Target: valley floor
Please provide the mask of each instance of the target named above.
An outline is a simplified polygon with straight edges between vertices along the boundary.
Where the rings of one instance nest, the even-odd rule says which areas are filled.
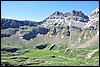
[[[99,66],[99,51],[98,49],[94,49],[88,48],[89,49],[85,48],[77,48],[73,49],[69,49],[69,50],[65,52],[64,50],[41,50],[25,49],[19,50],[15,52],[11,53],[9,52],[1,51],[1,66]],[[90,55],[90,53],[93,53],[93,54]],[[94,54],[93,51],[94,51],[95,51]]]

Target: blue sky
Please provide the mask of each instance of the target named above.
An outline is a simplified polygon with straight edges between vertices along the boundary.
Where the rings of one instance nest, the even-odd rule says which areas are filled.
[[[98,7],[99,7],[99,1],[1,1],[1,17],[6,18],[10,18],[20,20],[29,20],[36,21],[40,21],[44,19],[49,16],[56,11],[59,11],[64,13],[69,12],[73,10],[79,10],[83,11],[86,15],[89,15],[92,11]]]

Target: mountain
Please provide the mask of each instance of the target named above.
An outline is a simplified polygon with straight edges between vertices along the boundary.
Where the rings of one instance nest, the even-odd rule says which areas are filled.
[[[85,14],[81,11],[74,10],[70,12],[64,14],[64,17],[68,17],[66,18],[68,19],[71,20],[69,19],[82,22],[88,22],[89,20],[88,16],[87,15],[83,15]]]
[[[73,10],[73,11],[62,14],[64,13],[57,11],[50,15],[47,19],[67,19],[67,22],[69,20],[73,20],[83,22],[88,22],[89,21],[89,17],[87,15],[83,15],[85,14],[81,11]]]
[[[10,37],[12,35],[16,34],[17,31],[21,31],[21,30],[29,30],[30,29],[30,31],[28,31],[28,33],[21,36],[25,39],[27,40],[30,40],[32,38],[36,37],[37,34],[40,33],[40,34],[46,34],[48,30],[48,29],[45,28],[42,28],[40,27],[38,28],[38,30],[36,29],[31,28],[31,27],[33,27],[33,26],[35,27],[43,23],[42,22],[34,22],[34,21],[18,21],[18,20],[13,20],[13,19],[5,19],[5,18],[3,18],[1,20],[2,23],[1,23],[1,29],[2,31],[1,31],[1,37]],[[30,27],[30,28],[29,28]],[[42,30],[43,30],[43,31]],[[22,34],[22,33],[21,34]]]
[[[99,17],[99,7],[95,9],[95,11],[94,9],[90,15],[90,18],[93,19]]]
[[[99,8],[95,8],[97,9],[93,10],[89,16],[90,20],[84,27],[88,27],[91,26],[96,27],[94,28],[99,29],[99,22],[98,24],[99,20]]]
[[[89,16],[85,15],[82,11],[74,10],[73,10],[70,12],[63,13],[58,11],[56,11],[49,16],[43,20],[39,22],[33,21],[24,20],[22,21],[12,19],[2,18],[1,19],[1,57],[2,55],[1,65],[3,66],[7,65],[8,66],[21,66],[40,65],[50,65],[48,64],[55,65],[59,65],[58,63],[60,63],[60,65],[80,65],[92,65],[97,66],[100,64],[98,63],[99,57],[99,46],[99,8],[98,8],[94,10],[93,10]]]
[[[2,30],[1,37],[8,37],[15,34],[19,31],[21,33],[19,33],[23,39],[29,40],[36,37],[37,36],[39,35],[37,34],[41,34],[50,36],[54,35],[56,36],[58,35],[62,37],[70,36],[71,34],[76,33],[76,29],[77,30],[82,33],[83,33],[85,29],[89,28],[91,29],[95,29],[95,30],[97,29],[99,25],[98,24],[98,20],[94,22],[93,22],[92,18],[91,20],[88,18],[90,17],[94,15],[94,16],[98,16],[99,18],[98,13],[99,12],[98,9],[96,9],[93,11],[92,12],[89,17],[87,15],[86,15],[81,11],[73,10],[70,12],[64,13],[64,14],[61,12],[57,11],[52,14],[44,20],[40,22],[30,21],[21,21],[10,19],[2,18],[1,21],[1,28]],[[91,24],[95,24],[94,26]]]
[[[1,25],[1,29],[14,28],[19,28],[21,26],[38,26],[36,25],[41,24],[41,22],[30,21],[24,20],[26,21],[21,21],[10,19],[2,18],[1,21],[2,22]]]

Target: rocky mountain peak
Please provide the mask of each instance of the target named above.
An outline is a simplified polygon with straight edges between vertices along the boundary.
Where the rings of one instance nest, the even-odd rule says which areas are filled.
[[[81,11],[75,10],[70,11],[72,12],[68,12],[64,14],[64,18],[65,16],[68,20],[72,20],[84,22],[88,22],[89,21],[89,17],[86,15]]]
[[[85,16],[83,12],[82,11],[74,10],[70,11],[72,12],[68,12],[64,14],[65,17],[70,16],[77,16],[81,17]]]
[[[90,17],[91,19],[96,18],[100,17],[99,16],[99,7],[95,8],[97,9],[94,9],[90,15]]]
[[[92,14],[98,14],[99,12],[99,7],[96,8],[96,9],[92,11]]]
[[[56,11],[51,15],[59,16],[63,15],[63,13],[58,11]]]
[[[50,19],[55,19],[62,18],[63,17],[63,13],[58,11],[56,11],[50,15],[47,19],[49,18]]]
[[[75,10],[70,11],[72,12],[68,12],[63,14],[62,12],[56,11],[53,13],[47,18],[46,19],[46,20],[50,19],[48,20],[53,19],[57,20],[55,19],[61,19],[61,20],[65,18],[67,19],[65,20],[71,20],[83,22],[88,22],[89,21],[89,17],[86,15],[81,11]]]

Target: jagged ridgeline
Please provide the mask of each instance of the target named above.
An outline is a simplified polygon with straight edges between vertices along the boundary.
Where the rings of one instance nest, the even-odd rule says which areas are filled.
[[[99,8],[98,8],[92,12],[89,16],[85,15],[82,11],[74,10],[70,12],[64,13],[57,11],[52,14],[48,17],[42,21],[38,22],[34,21],[27,21],[29,20],[21,21],[12,19],[2,18],[1,19],[1,45],[2,47],[12,46],[17,46],[19,48],[26,48],[43,49],[51,49],[51,48],[55,50],[64,50],[69,47],[71,48],[82,47],[87,47],[92,46],[99,42],[98,40],[99,32]]]
[[[64,13],[57,11],[52,14],[48,17],[42,21],[38,22],[34,21],[22,20],[24,21],[15,20],[13,19],[1,18],[1,66],[99,66],[99,8],[97,8],[88,16],[83,13],[82,11],[74,10],[70,12]]]

